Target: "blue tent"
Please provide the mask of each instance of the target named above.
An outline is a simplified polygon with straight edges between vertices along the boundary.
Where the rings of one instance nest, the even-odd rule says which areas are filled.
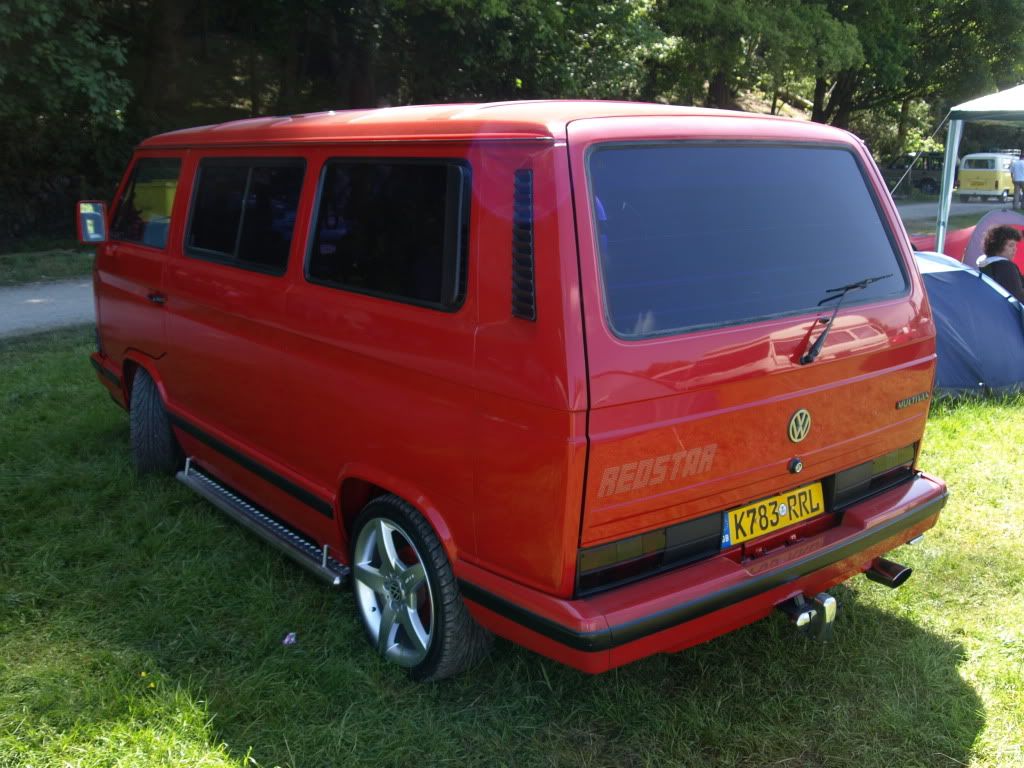
[[[936,324],[938,361],[935,388],[935,395],[989,394],[1024,391],[1024,307],[993,281],[976,270],[942,254],[931,252],[916,252],[915,257],[923,277]]]

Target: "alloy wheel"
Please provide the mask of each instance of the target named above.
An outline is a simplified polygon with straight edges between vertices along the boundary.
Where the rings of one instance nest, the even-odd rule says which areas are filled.
[[[384,658],[405,667],[414,667],[425,659],[430,648],[434,630],[434,608],[433,595],[424,563],[410,536],[394,521],[381,517],[373,517],[360,528],[354,549],[353,574],[355,585],[354,593],[363,622],[371,640]]]

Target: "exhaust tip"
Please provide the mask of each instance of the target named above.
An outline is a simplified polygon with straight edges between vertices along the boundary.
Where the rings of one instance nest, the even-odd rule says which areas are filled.
[[[913,572],[911,568],[880,557],[874,560],[865,574],[869,580],[883,585],[891,589],[895,589],[903,585],[909,578]]]
[[[816,609],[800,595],[785,601],[777,606],[777,609],[781,611],[794,626],[800,629],[807,628],[816,617]]]

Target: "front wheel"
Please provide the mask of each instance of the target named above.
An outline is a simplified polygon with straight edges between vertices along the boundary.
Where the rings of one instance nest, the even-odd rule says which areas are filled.
[[[353,528],[354,542],[352,556],[353,591],[362,626],[369,641],[385,659],[405,668],[413,679],[422,681],[439,680],[459,673],[487,654],[491,641],[491,635],[472,620],[459,594],[454,576],[442,545],[425,519],[410,505],[397,497],[389,495],[372,500],[361,512]]]
[[[130,398],[129,415],[129,428],[132,463],[139,474],[172,474],[182,465],[183,455],[173,434],[168,415],[157,387],[150,375],[140,367],[133,376]]]

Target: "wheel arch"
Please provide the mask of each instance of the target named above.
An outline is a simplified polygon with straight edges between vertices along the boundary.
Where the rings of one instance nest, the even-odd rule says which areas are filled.
[[[346,547],[351,540],[353,524],[361,511],[373,499],[390,494],[396,496],[411,505],[428,522],[444,548],[449,561],[454,565],[458,552],[458,546],[442,514],[426,493],[414,485],[378,468],[364,464],[348,464],[341,472],[338,483],[339,526]]]
[[[155,384],[164,403],[168,402],[167,391],[156,367],[154,359],[134,349],[130,349],[125,352],[121,367],[122,379],[122,388],[127,408],[130,409],[132,387],[136,373],[140,368],[146,371]]]

